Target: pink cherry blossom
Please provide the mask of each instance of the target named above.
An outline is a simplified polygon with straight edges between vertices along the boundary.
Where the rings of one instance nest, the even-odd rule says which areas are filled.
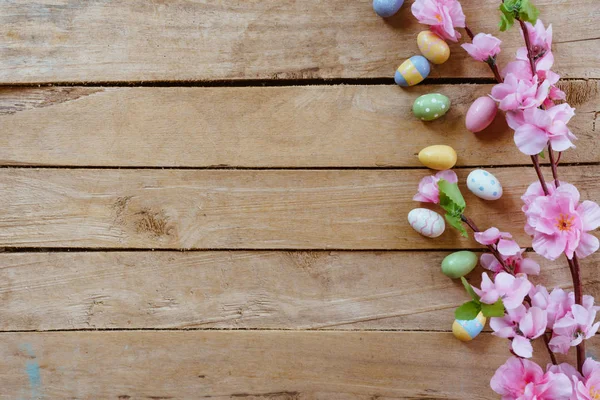
[[[553,336],[549,343],[552,351],[566,354],[569,348],[578,345],[584,340],[588,339],[594,336],[600,327],[600,322],[594,323],[596,316],[596,309],[593,307],[587,308],[581,305],[575,304],[571,308],[571,312],[556,322],[553,328]]]
[[[439,204],[439,192],[438,183],[442,178],[450,183],[458,183],[457,174],[450,170],[444,170],[446,171],[441,171],[434,175],[425,177],[420,181],[417,194],[413,198],[414,201],[427,202]]]
[[[459,0],[416,0],[411,7],[411,11],[418,21],[423,24],[430,25],[432,31],[442,38],[456,42],[461,36],[459,32],[454,28],[465,28],[465,17]]]
[[[553,32],[551,23],[546,30],[541,19],[538,19],[534,27],[530,22],[525,22],[528,32],[529,39],[531,46],[532,51],[534,58],[538,58],[542,55],[551,50],[552,44],[552,38]]]
[[[591,358],[587,358],[583,366],[583,376],[578,373],[571,376],[574,388],[574,395],[573,399],[582,400],[592,400],[600,398],[600,364]]]
[[[527,214],[530,207],[535,201],[539,197],[544,197],[545,195],[540,182],[536,181],[531,184],[521,198],[524,204],[522,208],[523,213]],[[551,194],[555,191],[556,187],[554,181],[548,182],[546,184],[549,194]],[[525,232],[532,237],[535,232],[534,228],[532,227],[526,222],[525,227]],[[559,180],[559,182],[561,185],[565,183]]]
[[[507,232],[501,232],[498,228],[492,227],[483,232],[476,232],[474,235],[477,242],[484,245],[495,245],[502,256],[513,256],[520,252],[521,250],[517,243],[512,239],[512,235]]]
[[[506,265],[516,274],[538,275],[540,272],[540,265],[531,258],[524,258],[523,255],[526,249],[521,249],[517,254],[510,256],[500,255]],[[487,269],[496,273],[497,274],[505,270],[496,257],[489,253],[483,253],[480,258],[480,262],[483,268]]]
[[[499,83],[492,88],[491,96],[495,101],[499,102],[499,108],[504,111],[508,111],[521,110],[540,107],[548,96],[550,87],[550,83],[545,80],[539,85],[537,75],[531,79],[522,79],[512,73],[506,75],[503,83]]]
[[[509,309],[504,317],[500,318],[495,317],[490,319],[490,326],[494,331],[494,335],[504,338],[508,338],[512,339],[511,346],[514,353],[519,356],[524,358],[528,358],[532,357],[533,349],[530,340],[537,338],[544,334],[547,326],[547,312],[537,307],[531,307],[527,310],[524,305],[521,305],[514,309]]]
[[[587,232],[597,229],[600,225],[600,207],[595,202],[589,201],[579,202],[580,196],[578,191],[572,184],[563,184],[550,195],[537,197],[529,204],[525,213],[527,218],[526,231],[533,233],[533,247],[536,252],[548,259],[553,260],[557,259],[563,252],[571,259],[574,253],[583,258],[597,251],[600,245],[598,239]]]
[[[482,278],[481,289],[473,287],[474,291],[480,296],[480,301],[487,304],[493,304],[501,298],[506,309],[513,309],[518,307],[522,304],[525,297],[531,289],[532,285],[525,276],[521,275],[516,277],[505,272],[498,273],[493,282],[486,273],[482,273]]]
[[[535,363],[526,359],[522,359],[515,357],[510,357],[495,373],[491,380],[490,385],[493,390],[502,396],[502,400],[569,400],[572,393],[572,387],[571,382],[565,374],[558,372],[549,371],[544,374],[543,370]]]
[[[573,109],[567,103],[554,106],[546,110],[536,108],[532,108],[521,111],[511,111],[506,114],[506,119],[510,127],[515,130],[514,141],[520,151],[528,155],[532,155],[539,154],[546,146],[550,141],[555,151],[563,151],[575,146],[572,141],[577,139],[566,125],[575,114]]]
[[[538,285],[529,292],[532,306],[534,306],[544,310],[547,312],[547,324],[548,328],[552,329],[556,321],[561,319],[569,313],[574,302],[574,297],[573,293],[568,293],[560,288],[555,288],[550,294],[545,286]]]
[[[479,33],[473,38],[472,43],[466,43],[462,45],[469,55],[478,61],[488,62],[488,60],[494,60],[497,55],[500,51],[501,40],[490,34]]]

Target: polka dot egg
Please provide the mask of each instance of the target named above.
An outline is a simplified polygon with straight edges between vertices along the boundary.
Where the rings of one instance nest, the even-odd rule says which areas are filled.
[[[467,187],[472,193],[481,198],[487,200],[497,200],[502,196],[503,192],[501,184],[494,175],[482,169],[473,170],[468,176],[467,181]]]
[[[422,121],[431,121],[441,117],[448,111],[451,103],[449,98],[439,93],[433,93],[419,96],[413,104],[413,114]]]

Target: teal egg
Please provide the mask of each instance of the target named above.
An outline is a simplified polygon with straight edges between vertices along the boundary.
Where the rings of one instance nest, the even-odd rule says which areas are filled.
[[[432,93],[418,97],[413,104],[413,112],[416,117],[423,121],[431,121],[441,117],[449,110],[451,103],[448,97],[438,93]]]
[[[468,251],[459,251],[451,254],[444,258],[442,262],[442,272],[447,276],[453,279],[456,279],[464,276],[471,272],[476,266],[478,262],[478,257],[474,252]]]

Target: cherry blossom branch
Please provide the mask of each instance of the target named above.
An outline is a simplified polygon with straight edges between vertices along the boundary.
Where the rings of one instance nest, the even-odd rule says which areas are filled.
[[[545,195],[549,195],[549,191],[542,172],[540,166],[539,160],[539,156],[537,155],[532,155],[531,158],[533,165],[542,188]]]
[[[491,62],[486,62],[490,68],[494,75],[494,76],[498,83],[503,83],[503,80],[500,74],[496,63],[495,64],[495,61]],[[473,41],[474,37],[474,35],[470,28],[465,24],[465,28],[464,28],[468,36],[470,37],[471,41]]]
[[[535,76],[536,72],[535,62],[531,45],[529,36],[528,29],[524,21],[519,18],[516,18],[519,22],[521,29],[523,33],[526,46],[527,49],[528,59],[529,60],[532,73],[532,76]]]
[[[514,272],[508,267],[498,251],[495,246],[491,245],[486,245],[492,254],[497,260],[506,272],[514,275]],[[461,220],[468,225],[470,229],[474,232],[481,232],[475,223],[468,217],[464,215],[461,215]]]
[[[547,334],[548,333],[545,333],[542,335],[545,346],[549,354],[551,361],[553,365],[558,365],[557,360],[555,355],[550,348],[549,341],[550,340]]]
[[[555,186],[558,188],[560,184],[559,182],[558,175],[557,167],[558,161],[555,161],[552,146],[550,142],[549,141],[548,146],[549,158],[551,166],[553,178],[555,183]]]

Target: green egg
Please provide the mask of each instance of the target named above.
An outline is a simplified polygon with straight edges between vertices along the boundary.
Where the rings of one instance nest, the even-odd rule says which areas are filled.
[[[413,112],[416,117],[423,121],[431,121],[441,117],[449,110],[451,103],[449,98],[439,93],[432,93],[418,97],[413,104]]]
[[[468,251],[459,251],[451,254],[444,258],[442,262],[442,272],[449,277],[455,279],[465,276],[475,268],[478,262],[478,256],[474,252]]]

